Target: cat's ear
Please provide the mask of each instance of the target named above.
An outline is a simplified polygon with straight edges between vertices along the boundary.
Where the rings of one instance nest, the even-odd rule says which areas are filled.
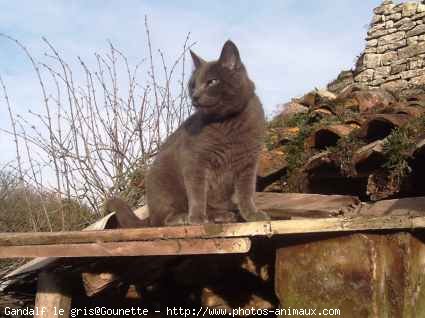
[[[235,70],[239,68],[241,66],[241,62],[239,52],[236,46],[232,41],[228,40],[224,45],[219,59],[219,62],[222,66],[231,70]]]
[[[206,63],[204,60],[197,55],[191,50],[190,49],[190,53],[196,70],[197,69],[203,64]]]

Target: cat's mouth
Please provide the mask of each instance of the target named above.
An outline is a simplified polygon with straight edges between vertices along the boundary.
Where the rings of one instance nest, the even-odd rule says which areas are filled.
[[[216,106],[215,102],[214,104],[206,104],[192,103],[195,108],[211,108]]]

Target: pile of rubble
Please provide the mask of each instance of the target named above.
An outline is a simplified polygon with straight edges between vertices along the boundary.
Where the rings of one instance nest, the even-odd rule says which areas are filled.
[[[421,183],[425,175],[425,94],[416,92],[410,96],[405,93],[399,95],[381,88],[366,88],[353,83],[337,94],[322,90],[315,90],[282,106],[282,111],[269,123],[266,147],[261,156],[258,183],[258,190],[276,192],[293,192],[355,195],[365,201],[407,196],[425,195],[425,188]]]

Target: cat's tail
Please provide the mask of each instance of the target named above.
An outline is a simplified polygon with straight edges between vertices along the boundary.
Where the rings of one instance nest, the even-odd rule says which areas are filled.
[[[150,225],[150,221],[149,218],[143,219],[143,220],[139,218],[125,201],[117,197],[113,197],[106,201],[105,206],[106,211],[110,212],[115,211],[118,224],[120,228],[133,228],[146,227]]]

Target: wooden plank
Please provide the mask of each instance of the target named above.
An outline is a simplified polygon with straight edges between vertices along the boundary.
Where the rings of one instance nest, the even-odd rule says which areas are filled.
[[[375,216],[373,217],[383,216],[391,214],[393,216],[400,216],[419,217],[425,215],[425,197],[409,197],[411,198],[406,198],[386,200],[379,201],[372,204],[367,204],[363,206],[359,213],[360,215],[367,216]]]
[[[186,239],[128,242],[86,243],[58,244],[44,245],[10,246],[5,246],[0,249],[0,258],[42,257],[94,257],[117,256],[141,256],[164,255],[177,255],[210,254],[245,253],[249,251],[251,244],[249,238],[227,238],[225,239]]]
[[[371,230],[406,229],[425,228],[425,217],[393,216],[375,217],[335,218],[305,219],[224,224],[212,224],[185,226],[151,228],[123,229],[92,231],[51,232],[13,233],[0,233],[1,254],[7,255],[2,251],[4,247],[9,246],[54,245],[60,244],[93,243],[144,241],[159,239],[182,239],[243,237],[309,233],[326,232],[337,232]]]
[[[88,243],[113,242],[130,241],[145,241],[159,239],[178,239],[201,238],[239,237],[261,235],[268,235],[272,234],[270,228],[270,221],[264,222],[255,222],[224,224],[211,224],[184,226],[156,227],[129,229],[119,229],[86,231],[48,232],[0,233],[0,246],[46,245],[55,244]],[[283,222],[281,221],[272,221],[275,222]]]
[[[255,200],[258,209],[266,212],[271,216],[277,219],[284,217],[300,217],[323,218],[342,215],[345,216],[350,216],[356,213],[361,204],[360,200],[357,197],[344,195],[325,195],[315,194],[293,193],[257,193]]]
[[[356,214],[361,205],[360,201],[356,196],[342,195],[325,195],[317,194],[295,193],[283,193],[257,192],[255,196],[256,205],[259,210],[267,212],[273,219],[283,219],[301,217],[308,217],[321,218],[337,216],[352,216]],[[146,205],[133,211],[138,217],[143,220],[149,217],[149,210]]]
[[[425,217],[393,216],[384,216],[380,217],[331,218],[287,220],[225,224],[212,224],[185,226],[150,228],[103,230],[99,231],[42,232],[14,233],[0,233],[0,245],[2,249],[7,246],[55,245],[60,244],[121,242],[140,241],[146,241],[158,239],[216,238],[277,235],[325,232],[336,232],[368,230],[403,229],[425,228]]]
[[[404,216],[388,216],[386,217],[359,217],[348,219],[329,218],[325,219],[312,219],[283,221],[273,224],[272,229],[272,234],[296,234],[309,233],[332,232],[347,232],[371,230],[378,230],[403,229],[407,230],[425,228],[425,217],[416,217],[412,218]]]
[[[69,316],[71,305],[71,296],[65,292],[61,281],[58,276],[45,272],[41,272],[38,278],[37,289],[34,308],[36,311],[33,316],[43,318],[55,318],[59,317],[64,318],[68,318]]]

